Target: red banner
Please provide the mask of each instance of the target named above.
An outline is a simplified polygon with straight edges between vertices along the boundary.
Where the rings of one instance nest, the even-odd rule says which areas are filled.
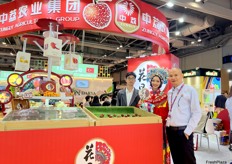
[[[139,58],[133,58],[128,60],[128,72],[136,72],[134,73],[138,76],[137,77],[135,85],[136,88],[139,89],[145,88],[150,89],[150,78],[146,75],[148,75],[150,69],[157,68],[163,68],[167,70],[173,67],[179,67],[179,58],[178,58],[172,54],[162,54],[164,55],[150,56]],[[167,79],[164,79],[164,82],[161,88],[162,91],[163,89],[166,93],[171,87],[171,85],[169,84]]]
[[[93,161],[103,161],[102,156],[107,157],[105,158],[105,163],[112,164],[149,164],[153,163],[158,164],[162,164],[162,124],[146,124],[142,125],[107,126],[95,127],[74,128],[60,129],[34,130],[14,131],[0,132],[0,143],[1,147],[0,152],[0,164],[12,164],[16,163],[29,164],[82,164],[93,163]]]
[[[27,32],[41,30],[35,23],[41,18],[47,18],[54,19],[62,23],[63,23],[65,29],[102,30],[106,32],[132,35],[141,39],[148,40],[163,47],[168,53],[169,45],[169,35],[168,24],[165,16],[154,7],[140,0],[113,0],[110,2],[101,2],[93,5],[93,0],[55,0],[16,0],[14,1],[0,6],[0,38]]]

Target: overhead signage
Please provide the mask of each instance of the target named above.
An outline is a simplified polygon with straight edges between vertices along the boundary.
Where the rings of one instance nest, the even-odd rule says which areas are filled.
[[[16,0],[5,4],[0,5],[0,38],[3,38],[22,33],[41,30],[36,24],[37,20],[43,18],[48,18],[56,20],[63,24],[65,29],[101,30],[105,32],[131,35],[142,39],[150,41],[164,48],[167,53],[169,50],[169,36],[168,23],[164,15],[154,7],[140,0],[116,0],[101,2],[95,4],[92,0],[46,0],[48,1],[40,0]]]
[[[196,69],[188,70],[183,71],[183,73],[184,77],[188,77],[201,76],[205,76],[216,77],[220,77],[221,75],[220,76],[220,71],[211,69],[199,68]]]
[[[198,75],[197,74],[197,72],[195,71],[189,71],[191,72],[186,72],[184,73],[184,77],[190,77]]]
[[[204,74],[206,74],[206,76],[218,76],[218,72],[214,71],[208,71]]]

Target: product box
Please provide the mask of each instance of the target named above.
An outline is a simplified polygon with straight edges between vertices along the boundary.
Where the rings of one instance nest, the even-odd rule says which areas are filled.
[[[51,37],[47,37],[46,39],[45,37],[44,46],[44,55],[42,56],[51,57],[60,58],[62,53],[62,40],[60,39],[55,38]]]
[[[86,107],[84,108],[87,114],[88,113],[95,121],[96,119],[95,125],[98,126],[117,125],[139,124],[141,124],[160,123],[162,123],[162,120],[160,116],[147,112],[135,107],[125,107],[121,106],[119,107],[113,106],[109,106],[105,107],[101,106],[99,107]]]

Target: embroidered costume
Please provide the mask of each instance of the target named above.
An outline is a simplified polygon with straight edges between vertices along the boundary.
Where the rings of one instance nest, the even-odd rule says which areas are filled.
[[[147,107],[147,111],[151,112],[157,115],[161,116],[163,122],[164,128],[165,126],[166,120],[166,119],[168,115],[168,107],[167,98],[167,94],[166,94],[158,89],[156,92],[152,91],[150,92],[150,96],[146,101],[145,99],[143,105]],[[169,164],[171,163],[170,158],[170,149],[167,142],[167,136],[166,138],[165,128],[164,129],[163,127],[163,163],[165,164]]]

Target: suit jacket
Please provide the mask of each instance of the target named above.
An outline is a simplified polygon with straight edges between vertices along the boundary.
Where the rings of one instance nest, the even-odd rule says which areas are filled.
[[[120,90],[117,95],[117,99],[116,97],[117,101],[116,106],[127,106],[127,100],[126,93],[126,89],[122,89],[124,90]],[[130,103],[129,107],[130,106],[136,106],[138,103],[140,99],[139,92],[138,90],[134,88],[134,89]]]

